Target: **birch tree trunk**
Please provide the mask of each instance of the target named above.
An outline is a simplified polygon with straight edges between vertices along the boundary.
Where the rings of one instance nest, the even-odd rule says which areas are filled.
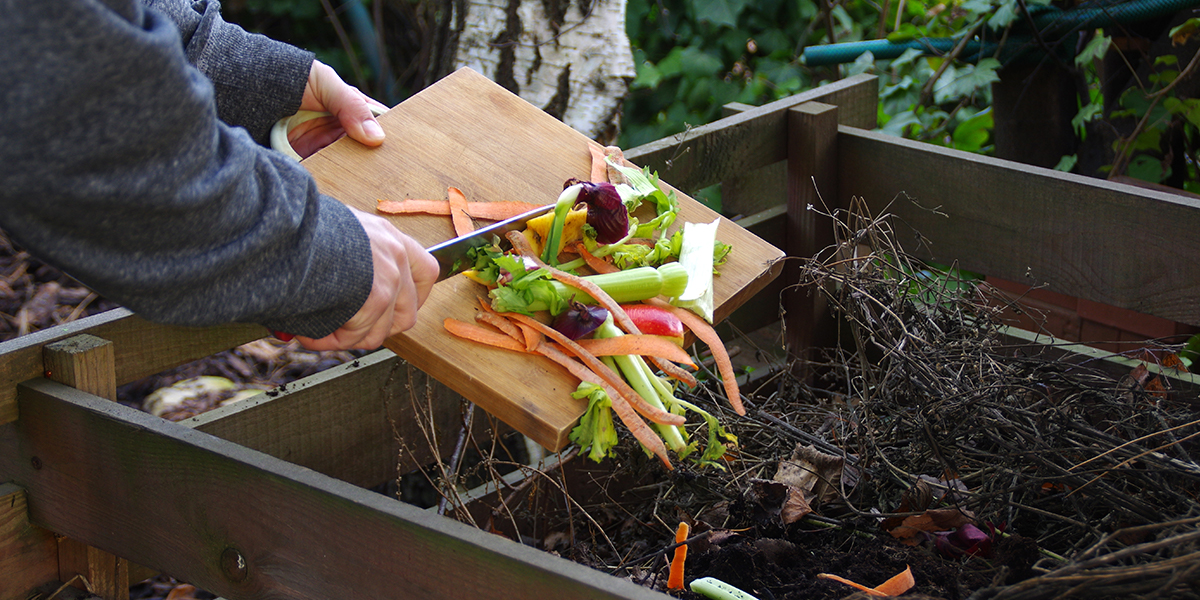
[[[586,135],[604,144],[615,143],[619,130],[620,117],[629,82],[635,75],[632,52],[625,28],[626,0],[468,0],[454,3],[457,44],[453,64],[472,68]]]

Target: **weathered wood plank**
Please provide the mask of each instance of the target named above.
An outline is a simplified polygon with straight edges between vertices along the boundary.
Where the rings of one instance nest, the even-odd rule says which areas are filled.
[[[334,367],[269,392],[186,419],[181,424],[362,487],[372,487],[435,461],[435,449],[426,439],[420,426],[423,422],[436,440],[436,453],[444,455],[451,451],[462,420],[460,396],[384,349],[350,362]],[[488,419],[478,417],[475,421],[476,440],[489,437]]]
[[[886,211],[898,216],[896,237],[908,252],[942,262],[958,261],[963,268],[1014,281],[1026,282],[1065,294],[1193,325],[1200,325],[1200,263],[1184,258],[1200,255],[1200,200],[956,151],[843,126],[839,130],[839,192],[843,198],[858,196],[866,200],[876,215]],[[928,245],[917,243],[914,231],[928,240]]]
[[[338,598],[453,597],[467,599],[666,598],[653,591],[548,554],[469,527],[209,435],[43,380],[34,380],[20,385],[20,421],[0,427],[0,476],[23,486],[34,500],[29,513],[32,521],[230,598]]]
[[[817,211],[832,213],[839,207],[837,160],[839,107],[817,102],[807,102],[788,111],[788,152],[787,207],[788,221],[786,251],[789,257],[811,258],[834,242],[834,233],[827,218],[819,217]],[[831,342],[828,309],[815,290],[797,285],[782,294],[788,317],[786,342],[791,356],[806,365],[813,357],[808,355],[816,345]],[[800,261],[790,261],[782,278],[785,286],[799,283],[801,272]]]
[[[0,589],[0,600],[26,600],[37,587],[49,582],[58,580],[58,555],[53,532],[31,525],[27,513],[27,496],[23,489],[11,483],[0,483],[0,577],[4,578]]]
[[[785,287],[785,278],[781,275],[754,295],[728,317],[728,325],[741,331],[749,332],[780,321],[781,293]],[[745,217],[736,221],[741,226],[776,247],[783,247],[785,243],[787,208],[786,204],[779,204],[771,208]],[[733,332],[723,323],[718,329],[724,339],[728,339]]]
[[[663,179],[679,189],[689,193],[787,158],[786,114],[789,109],[809,101],[818,101],[838,106],[845,124],[863,127],[874,127],[877,111],[877,80],[875,76],[863,74],[776,101],[687,131],[683,133],[627,150],[625,156],[636,164],[656,170]]]
[[[116,401],[116,386],[113,342],[88,334],[81,334],[43,346],[43,366],[48,379],[109,401]],[[121,558],[69,538],[60,538],[58,546],[59,561],[58,572],[60,582],[74,581],[76,575],[81,575],[86,583],[81,585],[105,600],[127,600],[129,596],[129,564]]]
[[[85,332],[113,342],[114,346],[117,383],[122,384],[267,336],[267,330],[259,325],[236,324],[205,328],[196,328],[153,324],[134,315],[124,308],[106,312],[0,343],[0,389],[0,425],[18,419],[15,399],[17,383],[43,375],[42,346]]]

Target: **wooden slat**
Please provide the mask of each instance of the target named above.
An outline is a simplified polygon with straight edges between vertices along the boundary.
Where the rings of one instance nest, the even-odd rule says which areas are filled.
[[[787,158],[786,114],[789,109],[809,101],[817,101],[838,106],[844,124],[862,127],[874,127],[877,111],[877,80],[875,76],[862,74],[786,98],[653,142],[625,151],[628,159],[642,166],[648,166],[657,171],[662,178],[681,190],[692,192]]]
[[[807,102],[789,110],[787,126],[788,136],[788,223],[786,249],[789,256],[805,259],[813,257],[833,243],[834,235],[829,219],[817,213],[833,214],[840,205],[837,186],[838,108],[825,103]],[[784,301],[788,315],[787,343],[791,357],[800,360],[805,366],[813,357],[808,354],[817,344],[827,344],[832,341],[827,308],[817,292],[804,286],[796,286],[784,293]],[[790,261],[784,276],[784,285],[799,283],[801,274],[801,262]]]
[[[117,382],[122,384],[267,336],[267,330],[259,325],[235,324],[206,328],[196,328],[153,324],[134,315],[125,308],[106,312],[0,343],[0,395],[0,425],[17,419],[15,387],[17,383],[43,375],[42,346],[85,332],[112,341],[114,345]]]
[[[48,379],[109,401],[116,401],[116,387],[113,342],[88,334],[81,334],[43,346],[43,365]],[[74,581],[77,574],[85,579],[79,587],[85,587],[104,600],[127,600],[129,596],[129,564],[123,559],[70,538],[61,538],[58,545],[59,563],[58,572],[60,581]]]
[[[336,366],[272,391],[198,415],[179,423],[201,431],[362,487],[372,487],[435,461],[435,452],[419,427],[423,421],[438,441],[436,450],[440,455],[450,451],[461,423],[461,397],[396,357],[391,351],[382,350],[342,365]],[[476,439],[485,439],[488,419],[476,418]]]
[[[27,496],[24,490],[11,483],[0,483],[0,579],[4,580],[0,588],[0,600],[26,600],[32,591],[41,585],[58,580],[58,556],[54,536],[50,531],[31,525],[27,513]]]
[[[898,216],[896,237],[909,252],[943,262],[958,261],[962,268],[1032,285],[1046,285],[1048,290],[1193,325],[1200,325],[1200,262],[1186,258],[1200,255],[1200,201],[1190,196],[1164,193],[966,153],[842,126],[839,130],[839,189],[842,197],[861,196],[877,215],[886,210]],[[928,239],[929,246],[916,243],[913,230]]]
[[[21,420],[0,428],[0,478],[11,478],[34,498],[29,515],[35,524],[58,531],[229,598],[366,598],[557,599],[561,598],[630,599],[666,598],[651,590],[458,523],[220,439],[39,378],[20,385]],[[31,466],[36,455],[40,469]]]
[[[728,324],[740,331],[749,332],[780,321],[780,294],[786,286],[784,277],[780,276],[767,285],[728,317]],[[785,243],[787,208],[786,204],[779,204],[773,207],[737,220],[738,224],[776,247],[783,247]],[[734,332],[728,327],[720,326],[718,330],[723,339],[729,339]]]

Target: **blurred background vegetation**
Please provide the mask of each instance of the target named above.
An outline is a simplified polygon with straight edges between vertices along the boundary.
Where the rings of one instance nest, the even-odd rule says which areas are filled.
[[[880,76],[879,126],[883,132],[986,155],[995,151],[993,86],[1007,70],[1023,65],[1016,93],[1036,96],[1021,103],[1019,111],[1055,111],[1035,98],[1044,91],[1031,82],[1039,71],[1068,82],[1067,105],[1071,140],[1048,166],[1098,177],[1131,177],[1147,182],[1200,192],[1200,172],[1195,161],[1200,101],[1194,98],[1195,22],[1182,8],[1200,4],[1186,0],[1135,0],[1167,7],[1163,16],[1131,23],[1069,24],[1045,16],[1072,10],[1113,14],[1116,2],[1053,6],[1042,0],[627,0],[627,28],[637,69],[624,104],[619,145],[627,149],[717,120],[727,102],[761,105],[855,73],[870,72]],[[453,24],[455,0],[229,0],[223,5],[227,20],[314,51],[348,80],[387,104],[395,104],[453,69],[445,49]],[[928,38],[947,43],[939,53],[913,47],[884,60],[869,52],[838,64],[810,65],[805,53],[817,46],[869,40],[909,41]]]

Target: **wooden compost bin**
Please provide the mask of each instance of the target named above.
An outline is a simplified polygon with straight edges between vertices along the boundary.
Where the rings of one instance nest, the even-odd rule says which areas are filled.
[[[124,598],[130,582],[158,570],[228,598],[593,598],[666,598],[658,593],[366,490],[432,460],[432,455],[399,454],[396,437],[420,438],[406,386],[424,387],[423,376],[385,350],[242,403],[224,407],[183,423],[171,423],[111,402],[116,386],[267,335],[255,325],[198,329],[158,326],[118,309],[0,345],[0,600],[25,599],[32,590],[83,575],[104,598]],[[1200,239],[1200,204],[1193,199],[962,153],[873,133],[878,91],[874,77],[859,76],[760,107],[730,106],[728,118],[627,152],[633,162],[654,167],[674,186],[687,192],[722,183],[726,214],[794,256],[811,256],[832,240],[832,230],[808,206],[846,206],[852,196],[862,198],[875,214],[890,212],[929,241],[908,251],[1009,280],[1045,284],[1049,290],[1200,326]],[[790,350],[799,357],[819,336],[818,311],[806,293],[786,296]],[[792,270],[729,318],[744,331],[771,324]],[[459,426],[458,397],[446,391],[426,419],[445,432]]]

